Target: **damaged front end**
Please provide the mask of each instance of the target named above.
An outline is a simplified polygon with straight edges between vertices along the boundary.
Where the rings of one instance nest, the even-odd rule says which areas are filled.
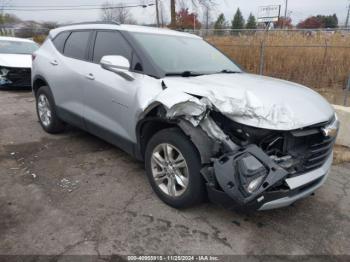
[[[306,127],[285,131],[248,126],[234,121],[230,116],[223,113],[229,111],[227,107],[223,111],[213,99],[187,93],[175,94],[165,91],[155,100],[163,105],[165,109],[164,118],[177,122],[178,126],[188,135],[200,153],[203,166],[201,172],[207,184],[208,194],[211,201],[229,208],[246,208],[264,210],[286,206],[291,204],[297,200],[313,193],[324,181],[332,162],[333,145],[339,128],[339,123],[336,117],[327,122]],[[277,114],[258,115],[247,107],[246,117],[261,117],[262,121],[272,121],[267,117]],[[280,121],[275,116],[274,121]]]
[[[5,88],[10,87],[23,87],[21,88],[31,87],[31,69],[29,68],[14,68],[4,67],[0,66],[0,88],[3,87]]]
[[[207,179],[209,196],[211,200],[229,207],[240,207],[263,210],[287,206],[299,199],[312,194],[324,181],[332,162],[332,151],[338,128],[339,122],[335,117],[328,122],[297,130],[289,131],[281,131],[269,130],[247,126],[236,123],[217,112],[212,112],[211,116],[229,138],[240,147],[238,151],[228,152],[217,158],[213,158],[213,165],[206,170],[207,178],[215,179]],[[337,130],[331,134],[325,135],[326,128]]]

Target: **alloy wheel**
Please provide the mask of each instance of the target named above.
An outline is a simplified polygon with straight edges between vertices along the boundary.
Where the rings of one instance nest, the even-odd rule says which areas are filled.
[[[48,126],[51,124],[52,113],[48,99],[44,94],[40,94],[38,98],[38,111],[40,120],[43,125],[47,127]]]
[[[189,170],[185,159],[179,149],[172,145],[167,143],[162,143],[155,147],[152,153],[151,164],[152,174],[156,184],[166,195],[173,197],[178,197],[182,195],[186,190],[188,186],[189,180]]]

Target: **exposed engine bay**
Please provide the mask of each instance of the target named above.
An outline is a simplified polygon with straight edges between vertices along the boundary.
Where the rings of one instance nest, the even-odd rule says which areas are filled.
[[[312,171],[324,165],[331,155],[334,142],[334,137],[327,137],[322,133],[322,127],[328,124],[324,123],[306,128],[302,130],[288,131],[278,131],[261,129],[242,125],[233,122],[221,114],[213,111],[211,114],[213,118],[223,130],[233,141],[241,146],[241,150],[236,153],[229,153],[215,160],[213,172],[215,172],[218,185],[232,198],[238,203],[244,205],[257,198],[259,202],[264,200],[264,192],[270,193],[287,192],[291,190],[284,179],[295,177]],[[232,173],[236,174],[232,179]],[[234,187],[239,187],[235,191]]]
[[[180,128],[188,135],[200,153],[203,166],[201,172],[207,183],[208,193],[213,202],[230,207],[237,207],[251,205],[255,209],[259,208],[263,203],[279,196],[292,195],[304,188],[309,187],[320,179],[316,179],[302,186],[298,185],[296,189],[287,183],[288,179],[299,176],[317,169],[328,163],[332,156],[333,146],[339,125],[338,120],[334,117],[328,121],[302,128],[298,128],[286,131],[251,126],[236,122],[231,115],[226,115],[220,111],[229,111],[227,107],[222,110],[209,99],[201,96],[184,94],[170,97],[163,94],[155,100],[163,106],[164,110],[158,116],[171,121],[175,121]],[[280,120],[271,110],[269,114],[260,116],[252,113],[248,107],[246,112],[240,112],[249,116],[263,119],[264,124],[275,122],[277,126]],[[286,126],[284,115],[282,121]],[[271,114],[274,119],[268,119]],[[331,130],[328,134],[326,130]]]
[[[218,125],[230,138],[233,142],[243,147],[251,144],[255,144],[260,148],[276,163],[287,171],[290,175],[294,175],[311,170],[320,166],[329,155],[333,140],[332,137],[325,137],[320,129],[327,123],[324,123],[306,128],[302,130],[288,131],[277,131],[245,126],[244,125],[235,123],[218,112],[211,112],[211,116]]]

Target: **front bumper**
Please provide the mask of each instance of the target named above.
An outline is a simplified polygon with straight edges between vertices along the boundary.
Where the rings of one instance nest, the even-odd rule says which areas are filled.
[[[278,181],[278,177],[284,177],[280,179],[285,186],[277,189],[273,187],[258,190],[256,194],[246,198],[237,198],[236,195],[231,194],[227,189],[220,190],[209,184],[207,184],[208,194],[210,200],[215,203],[230,209],[259,210],[269,210],[288,206],[298,200],[306,197],[310,195],[324,183],[327,177],[332,164],[333,156],[333,152],[330,155],[321,167],[306,173],[293,177],[284,176],[280,173],[273,174],[276,179],[270,182]]]
[[[2,70],[6,70],[6,71],[5,75],[3,71],[0,72],[0,88],[6,89],[13,88],[31,88],[31,68],[4,68],[0,66],[1,71]]]
[[[301,175],[294,178],[286,179],[285,180],[291,190],[284,197],[283,194],[279,197],[265,201],[261,206],[260,204],[259,210],[267,210],[279,208],[288,206],[292,204],[296,201],[303,198],[310,196],[314,191],[323,185],[326,180],[330,170],[332,163],[333,158],[333,154],[332,153],[323,166],[315,170]]]

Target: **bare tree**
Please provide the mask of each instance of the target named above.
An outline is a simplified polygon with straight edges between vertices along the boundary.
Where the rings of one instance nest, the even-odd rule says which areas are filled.
[[[46,21],[41,24],[43,28],[51,30],[52,29],[54,29],[60,26],[61,25],[57,22],[53,21]]]
[[[171,12],[171,20],[170,27],[172,28],[176,27],[176,0],[171,0],[170,6]]]
[[[211,10],[209,5],[207,5],[203,7],[204,11],[203,16],[203,24],[204,24],[206,29],[209,29],[212,17],[211,16]]]
[[[114,21],[114,14],[113,10],[108,7],[110,7],[110,3],[109,2],[105,2],[104,4],[103,2],[101,9],[102,7],[101,12],[101,20],[105,22],[109,22]]]
[[[26,38],[32,38],[36,35],[40,34],[41,30],[41,26],[38,22],[31,20],[29,21],[25,21],[23,27],[16,30],[16,35],[17,37]]]
[[[131,13],[130,10],[121,3],[115,4],[113,4],[109,2],[105,2],[102,6],[101,19],[105,22],[116,22],[122,24],[135,24],[136,22]]]
[[[191,0],[191,3],[196,7],[200,6],[201,7],[208,11],[207,13],[209,17],[209,11],[210,7],[216,4],[216,0]],[[179,2],[181,6],[182,4],[183,6],[184,2],[183,0],[171,0],[171,7],[170,5],[171,13],[171,22],[170,26],[172,27],[176,27],[176,3]]]

